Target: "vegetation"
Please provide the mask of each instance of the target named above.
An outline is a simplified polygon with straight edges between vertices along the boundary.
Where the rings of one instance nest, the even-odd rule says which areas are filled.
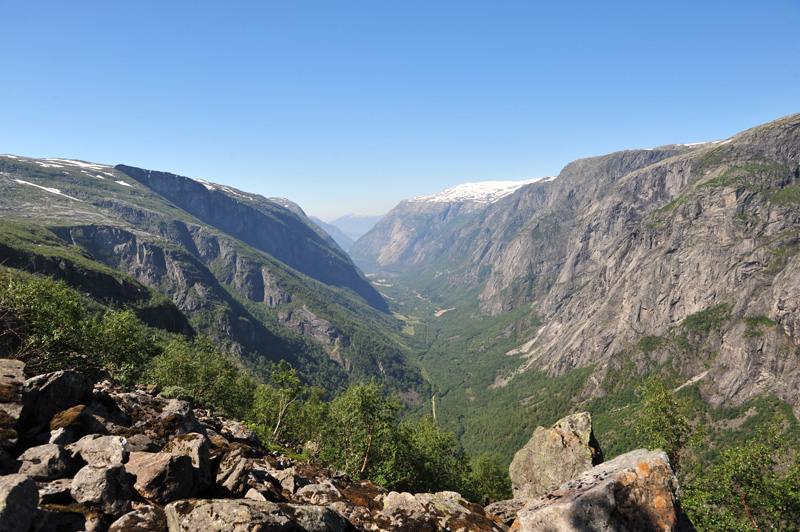
[[[156,383],[168,397],[179,397],[235,418],[245,420],[264,440],[277,448],[305,451],[304,457],[358,478],[368,478],[394,489],[417,491],[456,489],[475,501],[510,496],[510,484],[506,470],[496,457],[482,456],[474,460],[458,448],[454,435],[439,428],[431,417],[401,421],[402,403],[375,381],[354,383],[330,401],[326,401],[324,389],[304,385],[291,365],[283,360],[273,366],[271,383],[260,383],[237,366],[207,336],[186,337],[145,326],[130,309],[110,308],[85,297],[64,283],[0,267],[0,318],[4,319],[3,341],[11,337],[12,356],[27,362],[26,370],[38,373],[68,368],[86,372],[96,379],[108,377],[125,386]],[[24,326],[11,326],[18,319]]]

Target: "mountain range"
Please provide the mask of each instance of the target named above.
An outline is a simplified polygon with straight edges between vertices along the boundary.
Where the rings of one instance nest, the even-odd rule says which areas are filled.
[[[113,167],[71,160],[0,156],[0,252],[5,265],[55,275],[97,296],[135,305],[142,316],[173,330],[206,332],[226,347],[232,357],[258,374],[283,357],[299,368],[303,379],[336,390],[350,381],[377,377],[407,400],[410,416],[430,412],[472,453],[490,451],[509,458],[537,425],[549,425],[570,411],[592,410],[597,432],[610,454],[628,449],[638,388],[652,374],[674,384],[719,435],[765,421],[777,411],[800,412],[800,115],[791,115],[722,140],[630,150],[570,162],[557,176],[523,182],[467,183],[438,194],[403,201],[357,240],[347,252],[290,200],[262,197],[221,185],[124,165]]]

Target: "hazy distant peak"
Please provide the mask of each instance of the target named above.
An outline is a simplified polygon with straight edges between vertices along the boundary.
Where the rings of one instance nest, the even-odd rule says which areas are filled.
[[[456,202],[465,202],[470,201],[480,203],[491,203],[512,193],[524,186],[539,181],[551,181],[553,177],[543,178],[538,178],[521,181],[489,181],[474,183],[467,183],[458,185],[436,194],[432,195],[413,198],[410,202],[428,202],[433,203]]]

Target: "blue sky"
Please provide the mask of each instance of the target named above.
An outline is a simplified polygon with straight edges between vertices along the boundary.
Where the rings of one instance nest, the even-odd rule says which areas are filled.
[[[120,163],[173,172],[299,203],[308,213],[329,220],[344,213],[381,214],[406,198],[435,193],[460,183],[490,180],[520,180],[557,174],[570,160],[624,149],[725,138],[750,127],[800,111],[800,0],[635,2],[483,0],[258,1],[244,2],[164,1],[74,1],[0,0],[0,152],[33,157],[66,157],[110,164]]]

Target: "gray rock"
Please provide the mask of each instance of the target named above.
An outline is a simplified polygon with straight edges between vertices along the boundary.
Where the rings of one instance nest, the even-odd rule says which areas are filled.
[[[72,482],[71,495],[77,502],[99,508],[104,514],[116,517],[123,515],[131,510],[131,497],[132,493],[130,480],[124,467],[120,466],[104,467],[86,466],[78,472]]]
[[[88,410],[86,405],[80,404],[55,414],[50,422],[50,435],[49,442],[64,445],[68,445],[75,442],[87,434],[107,434],[105,426],[100,419],[94,417]]]
[[[47,444],[33,447],[25,451],[18,459],[21,463],[18,473],[27,475],[38,481],[46,481],[71,476],[80,467],[80,463],[76,463],[69,452],[62,446],[55,444]]]
[[[195,433],[190,433],[183,435],[179,435],[173,438],[162,451],[172,454],[179,455],[187,455],[191,460],[193,471],[193,478],[195,494],[199,493],[211,487],[214,483],[215,477],[212,471],[210,459],[210,442],[208,438],[201,434]]]
[[[164,508],[170,532],[207,532],[211,530],[217,530],[223,532],[251,532],[257,530],[280,532],[292,530],[294,525],[277,504],[269,502],[252,501],[243,499],[216,499],[210,500],[198,499],[179,501],[169,504]]]
[[[332,509],[326,507],[311,505],[286,504],[281,506],[282,510],[286,513],[289,518],[307,532],[345,532],[351,525],[347,519]]]
[[[546,496],[532,501],[518,514],[517,523],[519,532],[580,532],[588,530],[602,530],[610,532],[670,532],[679,530],[680,507],[678,499],[679,489],[677,480],[671,469],[667,455],[661,451],[649,451],[641,449],[620,456],[583,473]]]
[[[307,485],[298,489],[295,495],[295,499],[301,501],[316,505],[328,506],[334,502],[344,500],[344,496],[340,490],[332,483],[328,481],[320,483]]]
[[[168,532],[165,512],[160,508],[150,505],[137,508],[121,517],[117,520],[109,527],[108,532]]]
[[[531,438],[522,449],[516,453],[509,469],[514,499],[530,499],[538,497],[551,491],[602,461],[602,453],[592,431],[591,415],[587,412],[568,416],[560,420],[549,429],[538,427]]]
[[[91,434],[82,438],[78,441],[65,447],[74,457],[79,457],[89,465],[96,466],[106,466],[121,465],[128,461],[129,453],[127,446],[127,441],[124,437],[118,436],[103,436],[96,434]]]
[[[38,491],[35,482],[26,475],[14,474],[10,475],[0,476],[0,532],[23,532],[28,530],[34,518],[39,501]]]
[[[131,453],[129,461],[124,467],[131,474],[135,477],[134,488],[144,499],[155,504],[161,505],[191,496],[193,489],[193,470],[190,456],[184,455],[180,456],[167,453]]]
[[[81,402],[90,400],[93,386],[92,380],[88,376],[72,370],[66,370],[33,377],[24,382],[22,393],[23,401],[23,406],[22,418],[31,420],[35,424],[49,422],[55,414],[75,406]]]
[[[143,452],[152,453],[161,451],[161,447],[145,434],[137,433],[127,438],[128,442],[128,448],[130,452]]]

